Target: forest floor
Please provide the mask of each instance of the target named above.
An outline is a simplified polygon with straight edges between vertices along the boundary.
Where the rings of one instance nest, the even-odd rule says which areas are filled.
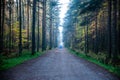
[[[72,54],[70,54],[68,50],[64,48],[60,49],[56,48],[56,49],[51,50],[47,52],[41,56],[35,59],[27,61],[13,68],[3,71],[0,72],[0,80],[120,80],[116,76],[99,66],[88,61],[78,57]]]

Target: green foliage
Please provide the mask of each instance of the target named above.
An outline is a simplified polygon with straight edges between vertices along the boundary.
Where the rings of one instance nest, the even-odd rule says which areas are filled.
[[[25,51],[27,50],[23,51],[22,55],[18,57],[8,58],[3,57],[5,56],[0,56],[0,62],[2,59],[2,64],[0,66],[0,70],[5,70],[11,68],[24,62],[28,60],[30,60],[38,57],[44,53],[38,52],[34,55],[33,54],[32,56],[30,51]]]
[[[15,47],[17,47],[19,42],[19,22],[17,21],[15,22],[14,22],[12,30],[12,39],[15,41],[11,44]],[[23,47],[26,47],[27,45],[27,30],[23,29],[22,30],[22,41]]]
[[[85,41],[81,41],[80,46],[81,50],[85,49],[84,48]]]
[[[107,57],[107,54],[99,52],[97,53],[99,54],[92,53],[94,52],[89,52],[87,55],[97,60],[98,60],[103,63],[108,63],[110,62],[105,62]]]
[[[100,61],[102,60],[99,59],[100,57],[97,59],[95,57],[99,57],[97,56],[102,55],[101,59],[102,58],[105,58],[105,55],[100,53],[96,56],[95,54],[94,56],[94,58],[90,56],[86,56],[86,55],[75,51],[74,49],[74,51],[70,49],[68,50],[73,54],[77,55],[79,57],[89,61],[102,67],[115,74],[119,76],[120,76],[120,66],[114,66],[110,64],[106,64]],[[93,55],[93,54],[92,53],[92,55]]]
[[[58,2],[56,1],[52,1],[51,4],[52,7],[54,7],[58,5]]]
[[[82,4],[80,5],[84,7],[81,8],[80,14],[85,14],[85,13],[98,11],[98,9],[100,9],[102,4],[104,0],[90,0],[86,2],[85,2]]]
[[[17,21],[13,24],[12,33],[13,39],[14,41],[13,46],[16,47],[18,46],[19,38],[19,22]]]
[[[12,41],[11,46],[15,47],[14,48],[18,47],[19,39],[19,22],[17,21],[13,23],[12,25],[12,29],[11,33],[12,31],[11,36],[13,43]],[[6,38],[10,35],[9,32],[9,26],[7,26],[6,23],[4,29],[5,33],[4,34],[5,38],[4,43],[6,43],[6,47],[9,47],[9,41],[8,40],[10,39]],[[24,48],[27,44],[27,30],[23,29],[22,30],[22,42]]]
[[[3,65],[3,59],[5,59],[5,58],[1,53],[0,56],[0,66]]]

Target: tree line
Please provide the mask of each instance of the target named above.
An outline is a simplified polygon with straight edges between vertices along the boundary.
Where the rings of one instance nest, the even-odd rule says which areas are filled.
[[[1,9],[0,15],[1,13],[0,22],[0,54],[6,55],[10,55],[10,53],[18,52],[16,53],[19,55],[21,55],[23,50],[31,50],[31,54],[33,55],[41,50],[44,51],[48,49],[53,49],[51,48],[57,47],[57,37],[59,34],[58,28],[59,24],[59,10],[58,1],[56,0],[1,0],[1,6],[0,11]]]
[[[120,56],[120,1],[118,0],[72,0],[69,6],[68,12],[66,14],[64,25],[64,40],[63,40],[66,47],[68,47],[78,52],[85,53],[86,56],[90,56],[97,59],[101,60],[102,62],[107,63],[119,64]]]

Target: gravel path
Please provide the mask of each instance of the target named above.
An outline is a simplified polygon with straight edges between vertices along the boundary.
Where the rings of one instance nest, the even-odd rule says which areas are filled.
[[[0,80],[120,80],[112,74],[107,71],[104,69],[98,66],[83,59],[79,58],[76,56],[71,54],[65,49],[55,49],[50,51],[49,51],[45,54],[40,57],[39,58],[24,62],[24,63],[6,71],[2,72],[0,72]]]

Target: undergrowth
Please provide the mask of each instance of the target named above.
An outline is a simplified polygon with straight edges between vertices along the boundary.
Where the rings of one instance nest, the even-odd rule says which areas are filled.
[[[22,52],[22,54],[20,56],[15,56],[16,55],[16,53],[12,53],[13,56],[10,57],[4,56],[3,55],[0,55],[0,61],[1,63],[0,63],[0,70],[5,70],[13,67],[19,64],[20,64],[28,60],[33,59],[33,58],[36,58],[43,54],[42,52],[36,52],[35,55],[31,55],[31,52],[30,51],[26,51],[26,50]],[[14,55],[13,54],[14,54]],[[13,56],[14,56],[14,57]]]
[[[120,77],[120,66],[114,66],[111,64],[107,64],[102,61],[99,59],[92,58],[91,56],[86,56],[85,54],[77,52],[74,50],[69,49],[69,51],[73,54],[77,55],[79,57],[87,60],[100,66],[115,74]]]

